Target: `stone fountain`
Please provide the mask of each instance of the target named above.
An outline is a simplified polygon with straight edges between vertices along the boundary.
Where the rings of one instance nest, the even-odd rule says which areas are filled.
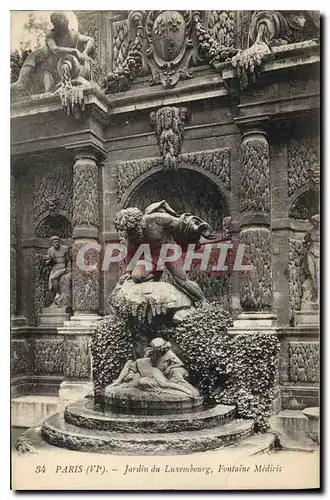
[[[170,259],[166,267],[172,276],[172,283],[160,281],[161,273],[156,270],[155,263],[159,258],[162,243],[167,243],[166,238],[174,237],[180,244],[190,242],[214,241],[216,237],[207,223],[189,214],[179,215],[163,201],[149,206],[143,214],[137,209],[125,209],[118,214],[115,221],[118,231],[125,230],[128,248],[135,248],[146,242],[150,245],[153,262],[152,269],[146,270],[140,263],[122,276],[109,298],[112,314],[102,321],[92,341],[94,393],[83,399],[67,405],[64,411],[54,414],[45,421],[40,429],[30,429],[20,439],[16,447],[22,451],[37,447],[42,443],[72,450],[105,453],[154,454],[171,453],[190,453],[228,446],[252,435],[254,423],[251,419],[237,419],[235,406],[219,404],[209,405],[204,400],[204,395],[193,384],[175,343],[168,337],[163,339],[164,325],[175,328],[199,307],[204,307],[207,315],[208,307],[202,292],[197,283],[190,281],[183,270],[182,261]],[[129,340],[126,356],[114,378],[114,368],[107,364],[107,355],[100,342],[110,334],[108,328],[120,320],[119,343],[124,339],[128,329],[132,327],[135,334]]]

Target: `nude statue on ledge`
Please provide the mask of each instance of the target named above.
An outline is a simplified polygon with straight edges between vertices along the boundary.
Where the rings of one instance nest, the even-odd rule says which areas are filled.
[[[318,213],[310,218],[310,226],[306,233],[304,240],[305,252],[305,273],[307,277],[302,286],[303,292],[302,301],[309,303],[318,303],[319,299],[319,270],[320,248],[320,217]]]
[[[71,85],[82,85],[87,84],[91,77],[91,69],[89,60],[89,56],[94,48],[94,41],[91,37],[83,35],[76,31],[69,28],[69,20],[67,16],[64,12],[53,12],[51,15],[51,21],[54,28],[46,33],[44,46],[31,52],[24,61],[18,80],[11,84],[11,90],[15,92],[21,92],[28,91],[30,85],[36,77],[38,70],[43,81],[42,83],[44,92],[53,92],[59,84],[59,80],[63,77],[64,72],[70,75]]]
[[[61,244],[60,238],[54,235],[51,239],[52,247],[49,248],[45,257],[45,265],[51,268],[48,281],[48,290],[53,293],[54,299],[52,305],[58,307],[64,305],[69,306],[68,300],[70,301],[70,283],[71,277],[68,275],[71,273],[71,261],[68,247]],[[69,276],[67,280],[62,279],[65,275]]]

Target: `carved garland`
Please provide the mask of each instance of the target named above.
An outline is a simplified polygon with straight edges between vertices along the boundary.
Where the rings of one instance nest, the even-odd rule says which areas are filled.
[[[201,169],[211,173],[220,179],[227,189],[230,190],[230,182],[231,156],[230,147],[200,152],[187,153],[179,155],[178,162],[185,162],[196,166]],[[163,164],[162,158],[145,158],[147,159],[134,160],[117,163],[117,194],[118,202],[121,201],[125,193],[138,178],[145,173],[159,167]]]
[[[150,120],[155,130],[158,141],[160,152],[163,158],[164,169],[169,170],[177,168],[179,153],[180,155],[184,134],[184,128],[185,122],[189,120],[190,116],[189,109],[184,107],[180,108],[172,107],[167,106],[159,109],[157,112],[152,112],[150,115]]]
[[[305,138],[293,139],[288,144],[288,195],[291,196],[301,187],[307,183],[311,189],[319,184],[320,166],[319,143],[318,138],[311,137],[307,137]]]
[[[33,341],[34,349],[34,372],[37,374],[63,374],[64,370],[64,360],[63,355],[64,341],[55,339],[36,339]]]
[[[34,193],[34,220],[37,221],[41,219],[45,219],[48,215],[53,217],[59,214],[59,211],[72,215],[72,199],[73,185],[71,172],[63,170],[59,170],[48,174],[35,176]]]
[[[112,70],[115,71],[120,68],[123,64],[128,54],[130,42],[130,37],[128,19],[124,19],[112,23]]]
[[[66,376],[72,378],[88,378],[90,369],[90,360],[89,339],[87,337],[77,340],[67,341],[64,348],[64,371]]]
[[[48,279],[50,270],[45,267],[44,255],[40,254],[35,254],[34,261],[35,259],[35,318],[38,318],[42,311],[43,307],[50,305],[52,296],[51,298],[48,288]]]
[[[238,53],[238,49],[232,47],[218,42],[208,31],[203,25],[202,19],[202,15],[200,11],[193,12],[193,20],[195,28],[196,34],[197,43],[200,55],[211,65],[217,62],[222,62],[230,59]]]
[[[98,198],[98,167],[93,159],[81,157],[77,159],[74,165],[73,180],[73,227],[81,227],[98,228],[99,215]]]
[[[11,342],[11,356],[12,370],[12,374],[23,374],[28,372],[31,370],[32,366],[33,355],[30,342],[26,340],[20,339],[12,339]]]
[[[91,81],[100,85],[102,76],[102,70],[99,63],[99,18],[92,17],[87,20],[87,27],[86,34],[92,38],[93,38],[95,44],[93,52],[90,57],[89,60],[91,67]]]
[[[216,10],[210,12],[208,19],[208,33],[216,40],[222,45],[229,47],[234,47],[236,40],[237,11],[220,11]]]
[[[144,35],[143,20],[143,16],[142,12],[136,11],[132,11],[129,15],[128,21],[130,25],[130,30],[134,35],[134,41],[128,52],[128,53],[122,65],[114,71],[108,73],[108,75],[104,78],[102,87],[105,89],[105,93],[116,92],[127,90],[131,85],[137,74],[141,73],[142,67],[142,62],[143,52],[142,54]]]
[[[253,228],[249,229],[242,229],[240,241],[246,245],[247,264],[252,264],[254,268],[242,275],[241,280],[240,299],[243,310],[247,311],[270,310],[272,305],[272,291],[271,268],[271,242],[270,231],[265,228]]]
[[[209,172],[219,178],[226,188],[230,191],[231,185],[230,177],[231,163],[231,152],[230,148],[224,148],[220,149],[210,150],[205,151],[181,154],[179,158],[181,162],[185,162],[197,166],[201,169]]]
[[[300,310],[301,306],[302,292],[302,284],[305,278],[304,268],[303,264],[305,255],[303,241],[289,239],[289,259],[288,263],[289,269],[289,307],[290,319],[292,323],[294,319],[294,313],[296,310]]]
[[[84,240],[82,239],[74,242],[72,250],[72,287],[73,307],[74,311],[80,311],[94,313],[99,313],[99,289],[100,285],[99,280],[99,256],[98,252],[92,250],[85,252],[85,264],[96,264],[96,270],[92,271],[83,271],[77,264],[77,255],[80,249],[85,245],[90,243],[90,240]]]

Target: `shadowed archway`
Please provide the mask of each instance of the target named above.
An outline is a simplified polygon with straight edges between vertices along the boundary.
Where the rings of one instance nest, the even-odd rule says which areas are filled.
[[[125,202],[125,207],[131,206],[135,206],[143,210],[151,203],[165,199],[173,209],[180,213],[187,212],[197,215],[205,220],[217,231],[222,230],[222,224],[223,218],[229,215],[229,209],[228,202],[217,186],[203,175],[197,172],[186,169],[179,169],[181,170],[170,172],[158,172],[150,176],[145,180],[140,183]]]
[[[125,207],[137,207],[143,210],[151,203],[165,199],[173,209],[180,213],[189,212],[202,218],[208,222],[216,232],[223,232],[223,218],[229,216],[229,204],[224,195],[216,185],[206,177],[198,172],[186,169],[180,169],[172,172],[157,172],[148,177],[136,187],[125,202]],[[207,299],[220,301],[226,309],[231,309],[231,290],[230,277],[226,275],[220,276],[212,276],[200,271],[194,265],[189,274],[190,278],[198,282]],[[165,273],[165,279],[171,281],[170,277]]]

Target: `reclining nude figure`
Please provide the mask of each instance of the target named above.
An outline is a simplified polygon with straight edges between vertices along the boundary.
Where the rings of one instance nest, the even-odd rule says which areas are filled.
[[[184,267],[184,258],[187,245],[191,243],[196,244],[196,249],[210,241],[214,241],[217,237],[213,232],[211,226],[199,217],[186,213],[180,215],[171,208],[166,201],[162,200],[148,206],[143,213],[138,209],[133,207],[121,210],[116,216],[114,223],[117,231],[124,231],[127,239],[128,250],[127,255],[129,261],[141,244],[148,244],[150,248],[151,259],[149,271],[144,264],[137,263],[131,271],[127,272],[122,279],[130,278],[137,283],[149,281],[159,281],[163,274],[164,270],[157,267],[159,261],[162,244],[175,243],[181,246],[182,256],[174,261],[164,262],[164,266],[169,271],[173,278],[175,286],[186,294],[194,303],[206,301],[204,295],[197,283],[188,279]]]

